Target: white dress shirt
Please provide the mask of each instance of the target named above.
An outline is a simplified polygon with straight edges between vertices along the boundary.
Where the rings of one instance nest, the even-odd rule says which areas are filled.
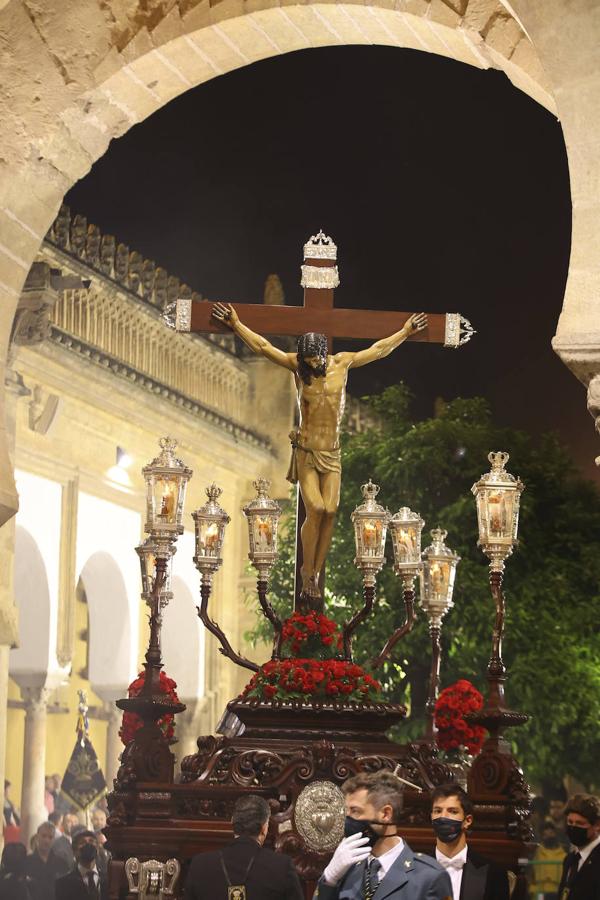
[[[389,850],[380,856],[376,857],[370,854],[367,861],[368,865],[375,858],[378,860],[381,866],[377,873],[379,881],[383,880],[390,868],[399,856],[404,848],[404,842],[400,837],[398,843]]]
[[[583,848],[573,847],[574,852],[579,852],[581,858],[578,865],[578,869],[579,871],[591,853],[600,843],[600,835],[597,837]]]
[[[454,900],[459,900],[462,880],[463,868],[467,860],[467,845],[460,852],[453,857],[446,857],[436,846],[436,860],[447,872],[450,878],[452,886]]]
[[[95,864],[91,869],[86,868],[78,864],[78,869],[81,876],[87,888],[88,884],[88,875],[90,871],[94,874],[94,883],[96,888],[99,889],[100,877],[97,868]]]

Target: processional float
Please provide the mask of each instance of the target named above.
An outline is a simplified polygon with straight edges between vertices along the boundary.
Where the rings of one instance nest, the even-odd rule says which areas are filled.
[[[166,715],[176,715],[186,707],[160,691],[162,618],[171,597],[170,570],[178,536],[183,533],[185,493],[192,472],[176,455],[176,441],[163,437],[159,456],[142,470],[147,485],[145,540],[137,549],[142,571],[142,595],[149,608],[150,632],[143,685],[138,695],[116,702],[122,710],[139,715],[143,723],[124,750],[109,803],[108,838],[112,856],[110,890],[115,899],[126,893],[179,893],[190,858],[195,853],[218,848],[231,839],[231,813],[236,799],[243,793],[262,794],[272,806],[269,839],[275,850],[291,855],[309,896],[343,833],[343,780],[360,771],[392,770],[406,783],[402,833],[414,849],[427,851],[432,843],[428,792],[438,784],[454,780],[456,771],[437,755],[433,711],[439,688],[442,619],[450,608],[459,557],[445,544],[446,531],[434,528],[430,547],[421,550],[424,521],[404,505],[393,515],[378,501],[379,487],[368,480],[362,487],[362,500],[352,515],[355,543],[354,563],[363,575],[362,604],[339,630],[324,614],[304,606],[282,621],[269,601],[269,576],[278,555],[280,505],[269,496],[270,483],[262,477],[255,480],[256,497],[243,508],[248,527],[250,561],[256,570],[259,606],[273,628],[272,658],[261,666],[236,652],[210,610],[214,578],[223,561],[229,515],[220,505],[221,487],[209,484],[206,504],[192,513],[195,529],[195,563],[200,575],[199,617],[227,659],[253,673],[244,691],[228,703],[216,734],[198,737],[198,752],[183,759],[177,781],[168,737],[157,723]],[[475,485],[480,546],[490,559],[490,584],[496,612],[487,677],[489,688],[485,707],[470,716],[471,724],[485,726],[489,735],[466,777],[474,803],[476,827],[470,844],[516,871],[530,841],[528,786],[503,734],[505,728],[523,723],[528,717],[506,708],[504,697],[506,670],[501,655],[505,611],[502,578],[505,562],[516,544],[522,483],[506,471],[508,453],[490,453],[491,468]],[[426,732],[420,740],[402,744],[388,739],[386,732],[406,718],[406,708],[381,700],[375,675],[415,622],[415,580],[420,579],[420,606],[428,618],[432,649]],[[376,577],[384,564],[388,531],[391,538],[394,572],[402,581],[403,619],[367,667],[354,664],[351,639],[359,627],[367,627],[376,604]],[[513,897],[526,897],[526,887],[519,883]]]

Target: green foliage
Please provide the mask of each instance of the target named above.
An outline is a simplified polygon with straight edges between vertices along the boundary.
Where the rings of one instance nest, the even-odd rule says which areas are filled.
[[[471,487],[488,468],[487,453],[501,448],[510,452],[509,470],[521,477],[526,486],[521,505],[520,544],[506,565],[505,584],[508,611],[504,655],[509,672],[507,695],[509,705],[532,716],[528,724],[508,733],[530,780],[552,782],[569,773],[590,784],[597,779],[600,709],[600,627],[598,617],[600,578],[600,497],[593,484],[580,478],[554,435],[545,435],[537,442],[527,433],[494,425],[488,404],[482,398],[450,401],[438,417],[417,422],[410,415],[410,392],[401,384],[367,400],[384,422],[382,429],[343,438],[343,486],[339,514],[327,568],[327,614],[340,623],[361,604],[361,578],[353,565],[354,543],[350,514],[361,499],[360,486],[370,478],[381,486],[380,501],[393,510],[404,504],[419,512],[426,521],[423,546],[428,545],[428,530],[439,525],[448,530],[447,544],[460,554],[453,608],[444,621],[442,684],[467,677],[486,695],[485,672],[489,656],[494,609],[488,584],[487,560],[477,548],[477,521]],[[388,700],[407,703],[412,715],[399,731],[403,740],[422,733],[430,654],[426,618],[420,613],[415,628],[396,649],[395,659],[377,672]],[[355,639],[355,661],[364,666],[403,619],[402,587],[388,564],[378,578],[378,609]],[[291,612],[294,559],[294,527],[289,527],[282,543],[282,554],[271,581],[274,604],[284,616]],[[259,618],[251,637],[257,641],[270,635],[269,625]]]

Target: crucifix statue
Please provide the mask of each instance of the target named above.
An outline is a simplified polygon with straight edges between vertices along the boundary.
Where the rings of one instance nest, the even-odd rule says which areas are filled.
[[[329,548],[339,501],[341,480],[340,431],[345,402],[348,371],[387,356],[408,339],[431,341],[455,348],[469,340],[473,332],[469,322],[458,313],[442,314],[407,313],[334,308],[333,291],[339,284],[336,244],[321,231],[305,244],[301,283],[304,289],[304,307],[278,307],[243,304],[244,323],[231,304],[178,300],[174,310],[167,310],[166,320],[180,331],[204,332],[231,329],[252,351],[289,370],[295,378],[300,415],[299,427],[290,434],[293,455],[287,479],[299,485],[305,516],[301,532],[301,589],[295,593],[298,605],[321,610],[323,605],[320,578]],[[333,337],[377,339],[370,347],[354,352],[330,353]],[[278,335],[299,334],[297,353],[287,353],[275,347],[264,337],[264,333]]]

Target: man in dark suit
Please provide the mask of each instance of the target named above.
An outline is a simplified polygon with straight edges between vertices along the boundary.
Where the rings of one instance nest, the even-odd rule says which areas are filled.
[[[54,900],[55,881],[69,870],[66,864],[52,852],[52,846],[55,835],[55,826],[49,822],[44,822],[37,828],[35,847],[32,853],[27,856],[25,867],[27,876],[34,881],[39,900]]]
[[[437,787],[432,794],[432,824],[436,837],[435,856],[438,862],[447,872],[452,882],[453,900],[509,900],[510,895],[508,877],[506,870],[471,850],[467,843],[468,832],[473,822],[473,805],[466,792],[458,784],[452,783]]]
[[[268,804],[261,796],[247,795],[238,799],[234,807],[232,821],[234,840],[220,851],[213,851],[197,855],[192,859],[185,885],[184,900],[263,900],[303,900],[304,894],[297,874],[290,858],[284,854],[278,854],[263,846],[268,832],[270,809]]]
[[[450,878],[433,859],[421,853],[414,853],[399,834],[397,827],[403,808],[403,786],[401,781],[389,771],[357,774],[341,786],[346,800],[345,838],[341,841],[318,883],[313,900],[368,900],[380,898],[390,900],[452,900]]]
[[[55,900],[108,900],[108,887],[106,878],[98,868],[97,864],[98,850],[98,842],[95,834],[91,831],[84,830],[78,832],[73,838],[72,846],[75,859],[75,866],[72,871],[57,880],[55,884]]]
[[[560,900],[600,900],[600,800],[593,795],[579,794],[573,796],[568,802],[565,810],[566,816],[566,831],[573,849],[564,860],[562,876],[558,894]]]

